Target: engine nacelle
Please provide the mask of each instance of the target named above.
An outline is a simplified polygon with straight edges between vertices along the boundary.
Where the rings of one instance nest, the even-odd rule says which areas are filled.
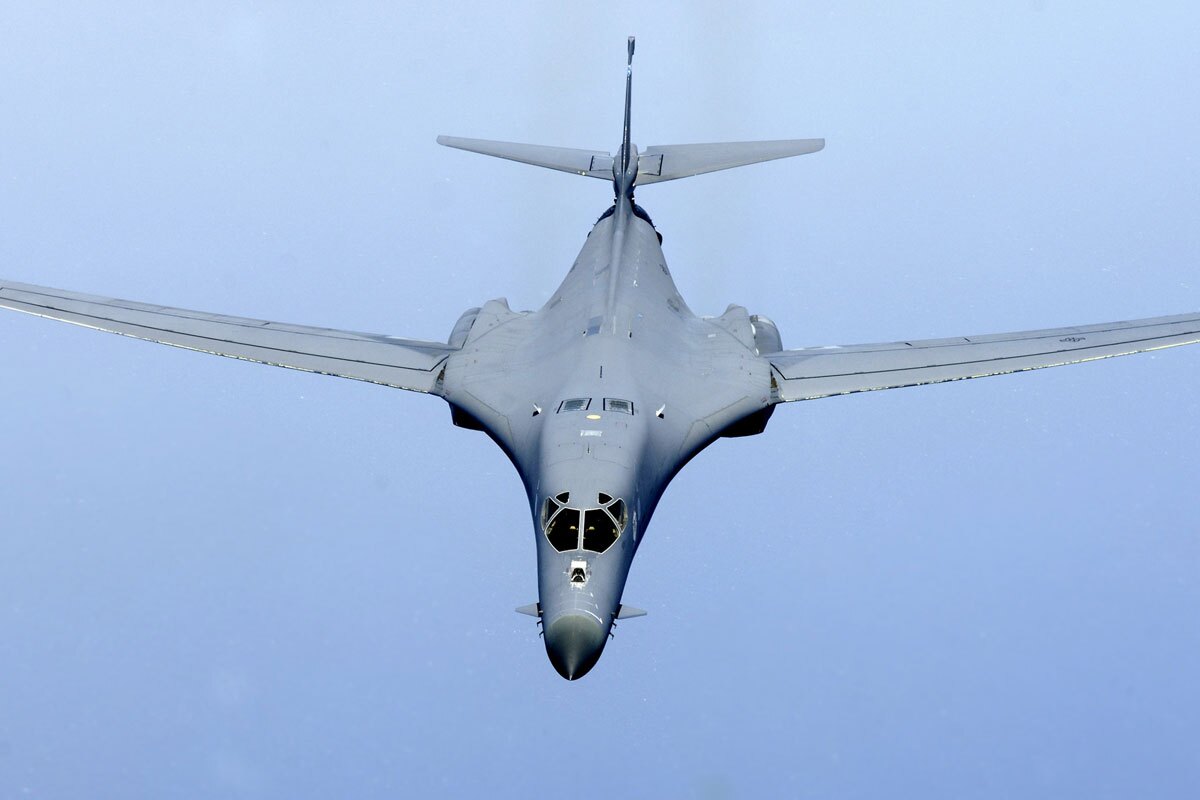
[[[448,343],[451,347],[460,348],[464,345],[481,309],[478,306],[467,310],[460,317],[453,328],[451,333],[448,339]]]
[[[751,315],[750,320],[754,338],[756,354],[761,355],[782,350],[782,341],[777,327],[773,321],[767,317],[760,315]]]

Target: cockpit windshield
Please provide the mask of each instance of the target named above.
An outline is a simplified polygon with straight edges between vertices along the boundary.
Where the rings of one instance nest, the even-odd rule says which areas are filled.
[[[562,509],[551,519],[546,529],[546,534],[553,547],[560,552],[577,549],[579,534],[579,523],[580,511],[573,509]]]
[[[614,543],[618,537],[619,533],[616,523],[606,510],[600,509],[586,511],[583,539],[583,549],[598,552],[603,552]]]
[[[559,552],[582,549],[602,554],[615,543],[623,531],[627,521],[626,504],[606,493],[598,493],[596,507],[580,509],[565,506],[569,501],[569,494],[561,493],[555,497],[546,499],[542,513],[542,522],[545,534],[551,545]]]

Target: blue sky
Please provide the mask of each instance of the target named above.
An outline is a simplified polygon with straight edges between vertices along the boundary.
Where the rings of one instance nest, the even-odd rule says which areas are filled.
[[[651,613],[622,625],[595,671],[570,685],[553,673],[531,621],[510,609],[535,599],[534,541],[518,476],[486,437],[454,428],[438,399],[162,348],[13,314],[0,314],[0,414],[6,423],[0,479],[0,797],[265,797],[526,796],[571,790],[580,797],[1189,796],[1200,779],[1199,507],[1200,347],[1028,374],[780,407],[764,437],[717,443],[675,479],[635,563],[625,599]],[[697,313],[718,314],[732,301],[775,319],[788,347],[979,333],[1177,313],[1200,309],[1199,13],[1194,6],[1030,2],[1008,7],[938,3],[881,12],[874,4],[600,5],[587,10],[523,3],[441,10],[375,6],[208,4],[194,10],[87,4],[0,10],[0,274],[15,280],[248,316],[442,340],[463,310],[496,296],[535,309],[551,294],[609,199],[608,186],[436,147],[437,133],[608,149],[619,141],[625,35],[637,33],[633,135],[638,144],[826,136],[823,153],[641,190],[682,293]]]

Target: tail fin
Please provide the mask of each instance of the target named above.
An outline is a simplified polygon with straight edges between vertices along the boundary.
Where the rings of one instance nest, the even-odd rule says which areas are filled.
[[[631,193],[636,179],[636,167],[631,175],[630,170],[631,154],[634,150],[631,140],[631,97],[632,75],[632,60],[635,49],[635,37],[629,36],[627,44],[627,61],[624,118],[622,142],[619,152],[621,162],[619,171],[614,168],[613,173],[614,182],[622,184],[617,187],[618,194],[622,192],[622,185],[627,193]]]
[[[634,186],[666,181],[761,162],[816,152],[824,148],[824,139],[813,139],[654,146],[639,154],[632,144],[630,130],[631,110],[632,61],[636,39],[630,36],[627,43],[627,62],[623,136],[616,158],[605,152],[444,136],[437,137],[438,144],[589,177],[612,180],[617,194],[631,196]]]

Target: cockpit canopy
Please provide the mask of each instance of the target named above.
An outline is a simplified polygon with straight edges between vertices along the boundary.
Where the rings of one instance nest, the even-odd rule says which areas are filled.
[[[582,549],[602,554],[613,545],[624,530],[627,520],[627,510],[624,501],[602,492],[596,496],[596,507],[581,508],[569,506],[571,493],[564,492],[545,500],[542,513],[542,527],[551,545],[560,552]]]

